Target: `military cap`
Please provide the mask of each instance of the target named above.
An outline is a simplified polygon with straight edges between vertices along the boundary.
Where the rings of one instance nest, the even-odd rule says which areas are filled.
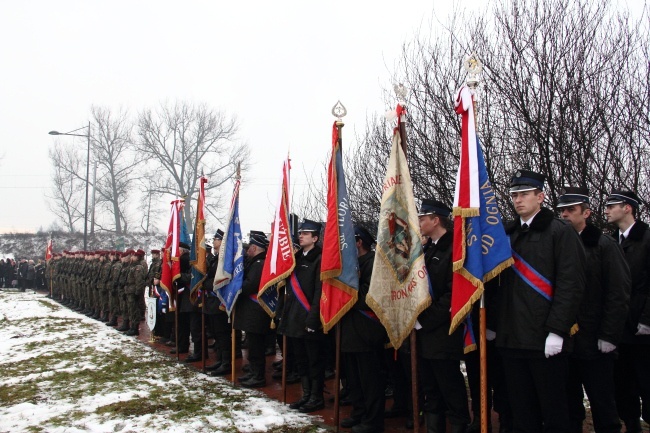
[[[607,206],[615,204],[628,204],[637,209],[638,209],[641,203],[639,198],[633,191],[627,190],[613,190],[607,198],[605,204]]]
[[[322,228],[322,224],[319,222],[313,221],[308,219],[304,219],[298,230],[299,234],[301,232],[313,232],[318,235],[319,234],[320,234]]]
[[[545,175],[528,170],[519,169],[512,176],[510,183],[510,192],[519,192],[535,190],[536,189],[543,190],[544,184],[546,178]]]
[[[152,253],[150,254],[160,254],[160,250],[156,249],[152,249],[150,252]]]
[[[588,188],[584,187],[573,187],[567,186],[562,189],[562,194],[558,200],[557,208],[561,208],[582,204],[590,205],[589,192]]]
[[[361,226],[357,225],[354,228],[355,234],[355,238],[359,238],[365,246],[371,247],[375,243],[375,239],[367,229]]]
[[[189,250],[191,249],[189,245],[187,243],[183,242],[179,242],[179,247],[182,248]]]
[[[423,199],[421,204],[420,209],[418,216],[431,215],[436,215],[444,217],[449,217],[452,211],[449,207],[442,202],[434,199]]]
[[[214,239],[222,240],[223,238],[224,232],[220,229],[218,229],[215,234],[213,238]]]
[[[140,249],[138,249],[134,254],[139,257],[144,257],[146,253],[145,252],[144,250]]]
[[[269,244],[269,242],[266,236],[263,232],[259,231],[251,231],[249,235],[249,243],[253,245],[256,245],[262,248],[267,248]]]
[[[132,249],[127,249],[124,253],[125,256],[131,255],[135,253],[136,252]]]

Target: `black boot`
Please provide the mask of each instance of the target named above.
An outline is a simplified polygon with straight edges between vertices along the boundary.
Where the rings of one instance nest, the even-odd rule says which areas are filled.
[[[210,373],[211,376],[221,376],[225,375],[230,374],[232,370],[231,367],[231,352],[227,351],[221,351],[222,361],[219,367]]]
[[[251,378],[245,381],[241,381],[241,385],[248,388],[257,388],[266,386],[265,373],[265,368],[264,364],[254,365],[250,364],[251,366]]]
[[[105,314],[101,316],[99,320],[102,322],[109,322],[109,315],[107,311]]]
[[[195,351],[187,357],[184,361],[184,362],[188,363],[197,362],[202,360],[202,352],[200,351],[197,352]]]
[[[125,332],[129,330],[130,328],[128,319],[124,319],[121,326],[118,329],[117,327],[117,331],[121,332]]]
[[[466,433],[467,427],[467,425],[465,424],[451,424],[451,428],[450,433]]]
[[[206,371],[211,372],[216,370],[221,366],[223,359],[223,352],[219,350],[217,350],[217,357],[216,362],[207,366],[206,367]]]
[[[135,336],[139,335],[139,328],[137,327],[131,327],[125,334],[125,335],[130,336]]]
[[[311,380],[311,395],[309,401],[300,407],[299,411],[303,413],[310,413],[324,408],[325,404],[323,394],[323,387],[324,385],[322,380]]]
[[[117,326],[118,322],[117,320],[117,316],[114,315],[109,322],[106,323],[107,326]]]
[[[305,404],[309,401],[311,393],[311,381],[308,376],[302,376],[301,378],[302,390],[303,394],[300,399],[290,404],[289,407],[292,409],[299,409]]]
[[[440,414],[425,412],[426,433],[444,433],[445,429],[440,430],[441,418],[443,418]]]

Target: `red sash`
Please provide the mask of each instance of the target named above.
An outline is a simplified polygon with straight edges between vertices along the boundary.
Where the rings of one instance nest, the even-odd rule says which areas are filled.
[[[538,272],[519,255],[513,249],[512,254],[514,261],[513,268],[514,272],[532,288],[546,299],[552,302],[554,294],[554,288],[550,281]]]

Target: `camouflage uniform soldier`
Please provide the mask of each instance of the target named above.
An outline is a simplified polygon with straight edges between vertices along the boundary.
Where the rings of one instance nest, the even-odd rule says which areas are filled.
[[[118,281],[118,296],[122,320],[122,325],[117,330],[121,332],[126,332],[130,329],[129,324],[128,311],[126,303],[125,285],[126,285],[128,273],[131,265],[130,260],[131,255],[134,254],[134,250],[127,250],[122,256],[122,266]]]
[[[113,252],[104,251],[102,257],[102,265],[100,269],[100,275],[98,280],[99,300],[99,308],[102,312],[100,319],[103,322],[109,322],[109,300],[111,283],[110,278],[112,265],[111,254]]]
[[[100,277],[104,259],[103,255],[103,251],[96,251],[91,261],[91,269],[89,277],[89,285],[91,292],[91,303],[93,312],[91,317],[97,320],[101,318],[100,284]]]
[[[109,326],[117,326],[118,315],[122,315],[122,309],[121,311],[118,292],[119,280],[122,268],[121,253],[117,251],[112,251],[112,260],[109,279],[107,283],[107,287],[109,292],[109,308],[111,316],[111,320],[106,324]]]
[[[127,278],[127,284],[125,290],[127,301],[128,315],[130,323],[130,328],[126,334],[130,336],[139,335],[139,325],[141,314],[139,302],[139,298],[143,298],[144,288],[146,284],[147,272],[147,265],[144,259],[145,252],[139,248],[131,258],[131,266]]]

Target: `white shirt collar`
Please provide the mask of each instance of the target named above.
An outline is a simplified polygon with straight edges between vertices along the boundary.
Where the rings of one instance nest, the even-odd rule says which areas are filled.
[[[622,235],[627,239],[630,231],[631,231],[632,227],[634,226],[635,222],[633,224],[629,226],[625,232],[619,233],[619,239],[621,234]],[[620,239],[619,240],[620,242]]]
[[[527,220],[525,222],[524,220],[520,218],[520,223],[521,225],[526,224],[530,227],[531,224],[534,218],[539,212],[539,209],[538,212],[537,212]]]

